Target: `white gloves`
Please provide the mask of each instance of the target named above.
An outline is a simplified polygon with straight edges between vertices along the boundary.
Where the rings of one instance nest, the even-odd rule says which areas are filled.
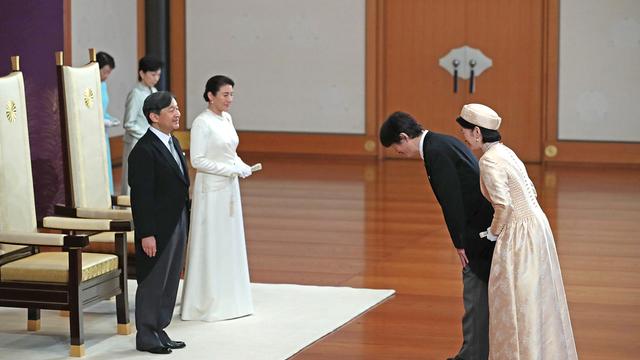
[[[112,117],[111,119],[105,119],[104,121],[105,127],[109,128],[112,127],[118,126],[120,124],[120,120],[116,118]]]
[[[490,226],[487,230],[480,233],[479,234],[480,237],[482,238],[486,237],[488,240],[493,242],[497,241],[498,236],[493,234],[490,230]]]
[[[242,178],[245,178],[251,175],[252,173],[251,167],[246,164],[242,162],[239,163],[234,165],[234,171],[237,175],[238,176]]]

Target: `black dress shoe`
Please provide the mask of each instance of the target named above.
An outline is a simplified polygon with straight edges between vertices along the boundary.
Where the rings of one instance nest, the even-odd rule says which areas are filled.
[[[166,343],[163,344],[168,348],[173,349],[180,349],[186,347],[186,343],[182,341],[177,341],[171,340]]]
[[[155,354],[168,354],[172,353],[172,349],[167,346],[156,346],[158,347],[147,348],[149,349],[139,348],[137,346],[137,350],[140,351],[144,351],[149,352]]]

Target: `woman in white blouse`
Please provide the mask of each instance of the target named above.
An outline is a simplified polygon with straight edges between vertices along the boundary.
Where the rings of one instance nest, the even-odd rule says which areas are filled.
[[[121,195],[130,195],[130,188],[128,182],[128,157],[131,151],[137,142],[147,131],[150,126],[142,110],[144,100],[153,93],[157,92],[155,86],[158,82],[160,78],[163,65],[162,61],[151,56],[145,56],[139,60],[138,69],[138,83],[129,93],[126,100],[123,127],[125,131],[123,138],[123,153],[122,164]]]
[[[244,178],[251,175],[251,168],[240,159],[236,152],[239,140],[228,111],[233,100],[233,90],[234,82],[226,76],[217,75],[209,79],[205,87],[204,98],[208,103],[208,107],[194,120],[191,131],[191,164],[197,171],[193,188],[193,199],[186,270],[182,300],[181,315],[183,320],[217,321],[250,315],[253,311],[238,177]]]

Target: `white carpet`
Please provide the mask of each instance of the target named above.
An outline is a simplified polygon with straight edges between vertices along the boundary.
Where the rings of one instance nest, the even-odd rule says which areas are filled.
[[[135,351],[135,333],[128,336],[116,336],[115,302],[103,302],[85,310],[85,335],[86,359],[197,359],[238,360],[274,360],[287,359],[301,350],[392,295],[394,290],[358,289],[343,287],[310,286],[278,284],[251,284],[255,310],[254,315],[238,319],[213,323],[179,320],[177,305],[172,323],[166,330],[172,338],[187,342],[186,349],[174,350],[172,355],[164,356]],[[26,331],[26,309],[0,308],[0,359],[59,359],[68,357],[68,318],[60,317],[58,311],[42,311],[42,330],[33,334]],[[130,307],[133,311],[136,282],[129,280]],[[131,322],[134,329],[134,315],[131,311]]]

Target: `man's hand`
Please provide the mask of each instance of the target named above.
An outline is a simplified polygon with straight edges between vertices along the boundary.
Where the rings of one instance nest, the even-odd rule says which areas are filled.
[[[460,258],[461,264],[464,269],[467,266],[469,262],[464,249],[456,249],[457,252]]]
[[[141,240],[143,250],[147,256],[151,257],[155,257],[157,249],[156,246],[156,240],[154,236],[148,236],[150,237],[146,237]]]

